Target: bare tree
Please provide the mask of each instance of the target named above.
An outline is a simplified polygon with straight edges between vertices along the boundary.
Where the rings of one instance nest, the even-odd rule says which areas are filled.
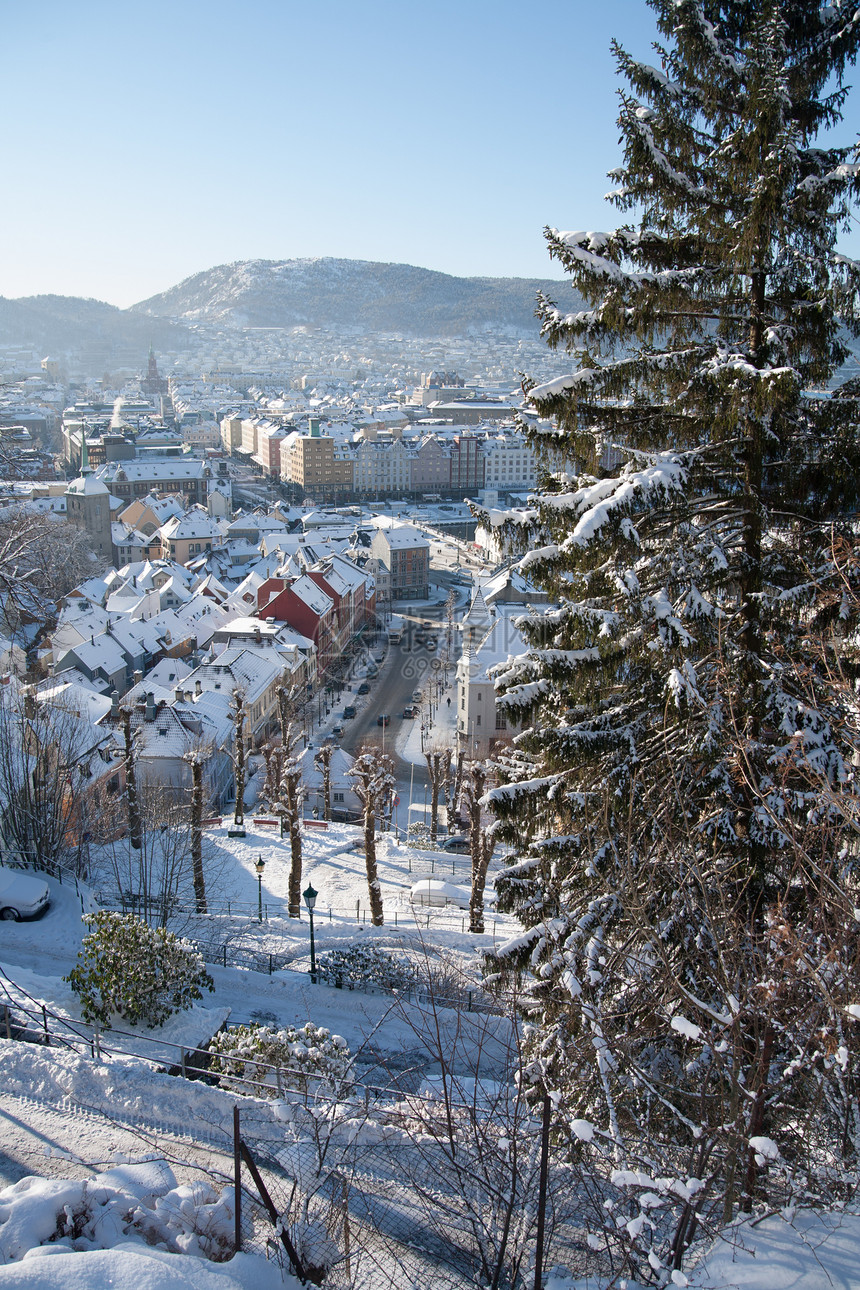
[[[203,861],[203,834],[202,825],[205,803],[203,769],[206,761],[211,754],[211,749],[197,747],[185,754],[184,759],[190,766],[192,780],[190,810],[191,856],[196,913],[206,914],[207,907]]]
[[[484,893],[487,873],[494,846],[491,830],[482,826],[482,804],[488,777],[487,767],[483,763],[476,762],[471,765],[463,787],[463,797],[469,814],[469,836],[471,863],[470,932],[480,934],[484,932]]]
[[[392,758],[374,749],[364,748],[358,755],[348,774],[354,781],[354,790],[363,808],[364,844],[372,922],[374,926],[382,926],[384,922],[383,907],[378,877],[375,842],[376,818],[390,799],[395,782]]]
[[[0,830],[5,851],[20,861],[47,867],[82,854],[81,840],[90,830],[89,785],[104,767],[100,759],[106,742],[105,734],[58,703],[40,702],[34,692],[17,690],[10,680],[0,700]]]
[[[54,618],[58,601],[83,580],[97,575],[105,569],[107,563],[93,552],[86,532],[54,517],[19,506],[9,506],[0,511],[0,614],[14,636],[26,622],[48,623]]]
[[[138,793],[135,751],[135,733],[132,728],[132,710],[128,706],[121,708],[121,720],[124,740],[126,797],[129,839],[132,847],[137,850],[141,850],[141,820]]]
[[[400,1002],[395,1006],[409,1033],[408,1049],[422,1052],[433,1072],[419,1095],[405,1093],[398,1102],[394,1121],[409,1146],[398,1144],[392,1194],[408,1192],[413,1242],[436,1253],[438,1284],[453,1284],[443,1274],[445,1264],[460,1285],[497,1289],[526,1286],[537,1234],[541,1168],[541,1128],[529,1071],[521,1052],[522,1034],[517,1017],[517,995],[481,1002],[480,1011],[451,1008],[449,992],[457,983],[480,997],[480,985],[459,975],[451,964],[443,965],[443,985],[439,988],[439,966],[430,964],[430,952],[419,978],[424,1008]],[[545,1266],[549,1255],[568,1255],[562,1243],[573,1236],[571,1221],[581,1200],[576,1176],[562,1145],[552,1151],[543,1251]],[[382,1208],[376,1232],[384,1239],[386,1214]],[[395,1085],[402,1080],[402,1072],[393,1068],[388,1079]]]
[[[235,791],[235,802],[233,832],[239,835],[244,835],[244,797],[246,782],[246,744],[245,729],[246,711],[244,705],[244,696],[238,688],[233,694],[234,726],[234,749],[233,756]]]
[[[118,837],[99,848],[94,862],[96,879],[103,884],[114,884],[123,906],[153,924],[177,929],[187,926],[193,917],[192,909],[199,913],[207,913],[208,903],[197,879],[208,871],[211,879],[216,867],[216,856],[201,827],[196,830],[187,788],[144,782],[138,787],[141,825],[140,847],[132,849],[129,838]]]
[[[288,887],[288,912],[290,917],[299,918],[301,914],[302,852],[302,806],[303,798],[301,757],[297,754],[302,730],[295,718],[294,692],[283,683],[278,687],[277,696],[281,733],[279,798],[277,807],[282,819],[286,818],[289,824],[291,859]]]
[[[334,749],[334,744],[326,743],[315,753],[314,760],[315,764],[322,774],[323,798],[323,816],[326,821],[331,821],[331,762]]]
[[[425,752],[425,757],[431,789],[431,815],[430,836],[431,842],[435,843],[438,832],[438,810],[440,796],[448,782],[450,775],[452,753],[450,748],[440,749],[436,748]]]

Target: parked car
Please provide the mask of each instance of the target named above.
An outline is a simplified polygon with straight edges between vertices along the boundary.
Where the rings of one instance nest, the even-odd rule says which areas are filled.
[[[377,721],[377,725],[383,727],[387,727],[390,723],[390,714],[385,714],[378,716]]]
[[[49,905],[50,898],[48,885],[44,880],[27,873],[0,868],[0,919],[7,921],[19,921],[25,918],[34,918],[44,911]]]
[[[470,849],[469,838],[467,835],[454,835],[447,838],[439,844],[441,850],[451,852],[464,853],[468,853]]]
[[[345,732],[343,725],[335,725],[332,730],[332,734],[333,738],[337,739],[342,738]]]
[[[413,705],[407,705],[403,711],[403,718],[414,719],[417,714],[417,708]]]
[[[357,690],[357,695],[366,695],[370,693],[370,685],[366,682],[362,682],[359,686]]]
[[[344,709],[344,719],[352,719],[356,717],[357,711],[355,705],[346,705]]]
[[[435,651],[438,647],[438,639],[435,637],[429,637],[426,642],[426,647],[428,650]]]
[[[422,697],[422,692],[419,688],[413,691],[412,699],[414,704],[420,704]]]

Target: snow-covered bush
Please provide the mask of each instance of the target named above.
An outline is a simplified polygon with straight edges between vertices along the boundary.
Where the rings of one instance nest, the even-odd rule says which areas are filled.
[[[333,950],[319,957],[317,964],[317,976],[321,982],[353,989],[374,986],[386,990],[395,991],[407,988],[413,983],[414,974],[409,961],[367,943],[360,943],[345,950]]]
[[[278,1031],[252,1022],[229,1027],[215,1036],[209,1046],[213,1057],[211,1069],[220,1075],[222,1086],[255,1095],[281,1096],[284,1092],[297,1091],[306,1092],[323,1084],[341,1084],[350,1065],[351,1054],[345,1039],[309,1022],[299,1029],[289,1026]]]
[[[178,1253],[193,1255],[220,1263],[234,1254],[234,1188],[225,1187],[220,1196],[206,1180],[180,1185],[164,1160],[120,1167],[88,1180],[77,1181],[28,1177],[0,1191],[0,1252],[9,1263],[23,1259],[29,1250],[42,1245],[54,1245],[76,1251],[112,1248],[117,1243],[137,1240]]]
[[[429,826],[422,821],[414,821],[409,824],[407,832],[407,845],[421,850],[438,850],[438,844],[432,840]]]
[[[185,1010],[196,1000],[201,998],[203,989],[214,990],[213,981],[204,968],[202,957],[190,944],[161,927],[154,928],[138,918],[109,911],[100,911],[85,920],[91,931],[83,940],[77,964],[65,979],[81,1000],[81,1013],[84,1020],[109,1028],[113,1017],[119,1016],[129,1025],[160,1026],[173,1013]]]

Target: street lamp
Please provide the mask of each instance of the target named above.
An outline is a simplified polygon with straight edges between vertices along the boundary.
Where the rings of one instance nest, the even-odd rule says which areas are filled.
[[[318,893],[310,883],[303,893],[302,893],[309,913],[310,929],[310,951],[311,961],[310,972],[312,983],[316,983],[315,943],[314,940],[314,923],[313,914]]]
[[[260,854],[255,865],[255,870],[258,877],[258,922],[262,924],[262,877],[265,867],[265,863]]]

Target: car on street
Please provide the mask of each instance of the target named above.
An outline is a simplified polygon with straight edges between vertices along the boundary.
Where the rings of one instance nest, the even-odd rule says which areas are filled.
[[[403,718],[410,719],[414,719],[417,714],[417,708],[413,705],[407,705],[403,711]]]
[[[390,723],[390,714],[384,714],[377,717],[377,725],[383,727],[387,727]]]
[[[466,835],[453,835],[445,839],[439,844],[441,850],[450,852],[463,853],[468,853],[470,849],[469,837]]]
[[[357,711],[355,705],[346,705],[344,709],[344,719],[352,719],[356,717]]]
[[[51,901],[47,882],[30,874],[15,870],[0,868],[0,919],[7,921],[19,921],[23,919],[36,917],[46,909]]]
[[[342,738],[345,732],[343,725],[335,725],[332,730],[332,738],[337,739]]]
[[[370,693],[370,685],[365,682],[360,684],[357,690],[357,695],[366,695]]]
[[[413,691],[412,698],[414,704],[420,704],[422,697],[422,692],[419,688]]]

